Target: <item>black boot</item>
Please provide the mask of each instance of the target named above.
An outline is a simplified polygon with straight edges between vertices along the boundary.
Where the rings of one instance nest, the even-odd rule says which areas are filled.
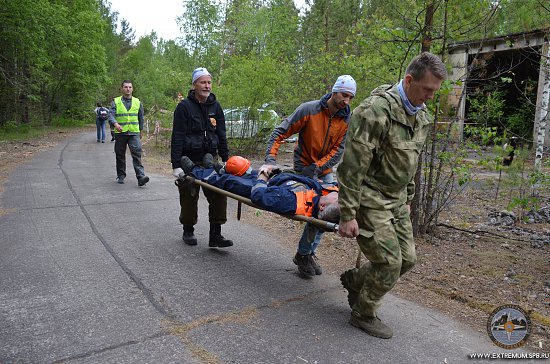
[[[217,162],[214,158],[212,154],[208,153],[204,155],[202,162],[203,167],[206,168],[213,168],[220,175],[220,171],[223,167],[223,165]]]
[[[207,153],[203,156],[202,164],[204,168],[214,168],[214,159],[212,155],[213,154]]]
[[[190,158],[186,156],[182,156],[180,160],[180,163],[182,168],[186,175],[192,175],[192,170],[195,165],[191,160]]]
[[[183,236],[182,238],[185,244],[190,245],[197,245],[197,240],[195,236],[194,235],[194,227],[190,225],[184,225],[183,228]]]
[[[218,247],[222,248],[225,247],[229,247],[233,245],[232,241],[228,239],[225,239],[221,234],[221,226],[220,224],[210,223],[209,246],[210,247]]]

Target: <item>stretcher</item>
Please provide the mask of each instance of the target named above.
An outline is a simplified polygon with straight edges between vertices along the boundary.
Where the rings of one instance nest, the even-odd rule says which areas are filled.
[[[178,181],[182,180],[187,183],[192,183],[234,199],[238,201],[237,210],[237,220],[240,220],[242,209],[242,203],[257,209],[262,210],[262,208],[256,205],[248,198],[239,195],[211,185],[199,179],[192,176],[182,174],[175,182],[178,186]],[[283,215],[279,214],[279,215],[292,220],[304,222],[312,224],[325,231],[334,232],[338,231],[338,224],[303,215]]]

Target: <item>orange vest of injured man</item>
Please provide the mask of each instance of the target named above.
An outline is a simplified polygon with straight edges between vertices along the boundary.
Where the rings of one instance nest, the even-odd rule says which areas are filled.
[[[196,166],[192,170],[192,176],[208,184],[250,199],[253,204],[265,210],[284,215],[301,215],[318,218],[321,202],[321,195],[337,204],[337,194],[333,194],[329,199],[328,195],[332,192],[339,192],[336,183],[326,184],[309,177],[286,172],[282,172],[273,176],[266,182],[257,178],[259,172],[255,170],[241,176],[224,173],[219,174],[215,169]]]

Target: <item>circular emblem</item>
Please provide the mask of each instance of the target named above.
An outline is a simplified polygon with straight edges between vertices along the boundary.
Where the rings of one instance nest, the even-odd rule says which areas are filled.
[[[507,349],[512,349],[520,347],[525,344],[531,332],[531,320],[525,311],[517,305],[510,305],[498,306],[496,309],[492,311],[487,322],[487,332],[492,341],[498,346]]]

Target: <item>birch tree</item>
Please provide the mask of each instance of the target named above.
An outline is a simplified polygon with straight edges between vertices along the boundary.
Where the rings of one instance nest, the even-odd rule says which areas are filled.
[[[544,151],[544,144],[547,130],[548,120],[548,115],[550,91],[550,46],[547,41],[543,48],[546,51],[542,53],[541,62],[541,71],[543,74],[543,80],[541,100],[539,110],[537,110],[537,117],[535,130],[537,130],[535,160],[535,168],[540,172]]]

